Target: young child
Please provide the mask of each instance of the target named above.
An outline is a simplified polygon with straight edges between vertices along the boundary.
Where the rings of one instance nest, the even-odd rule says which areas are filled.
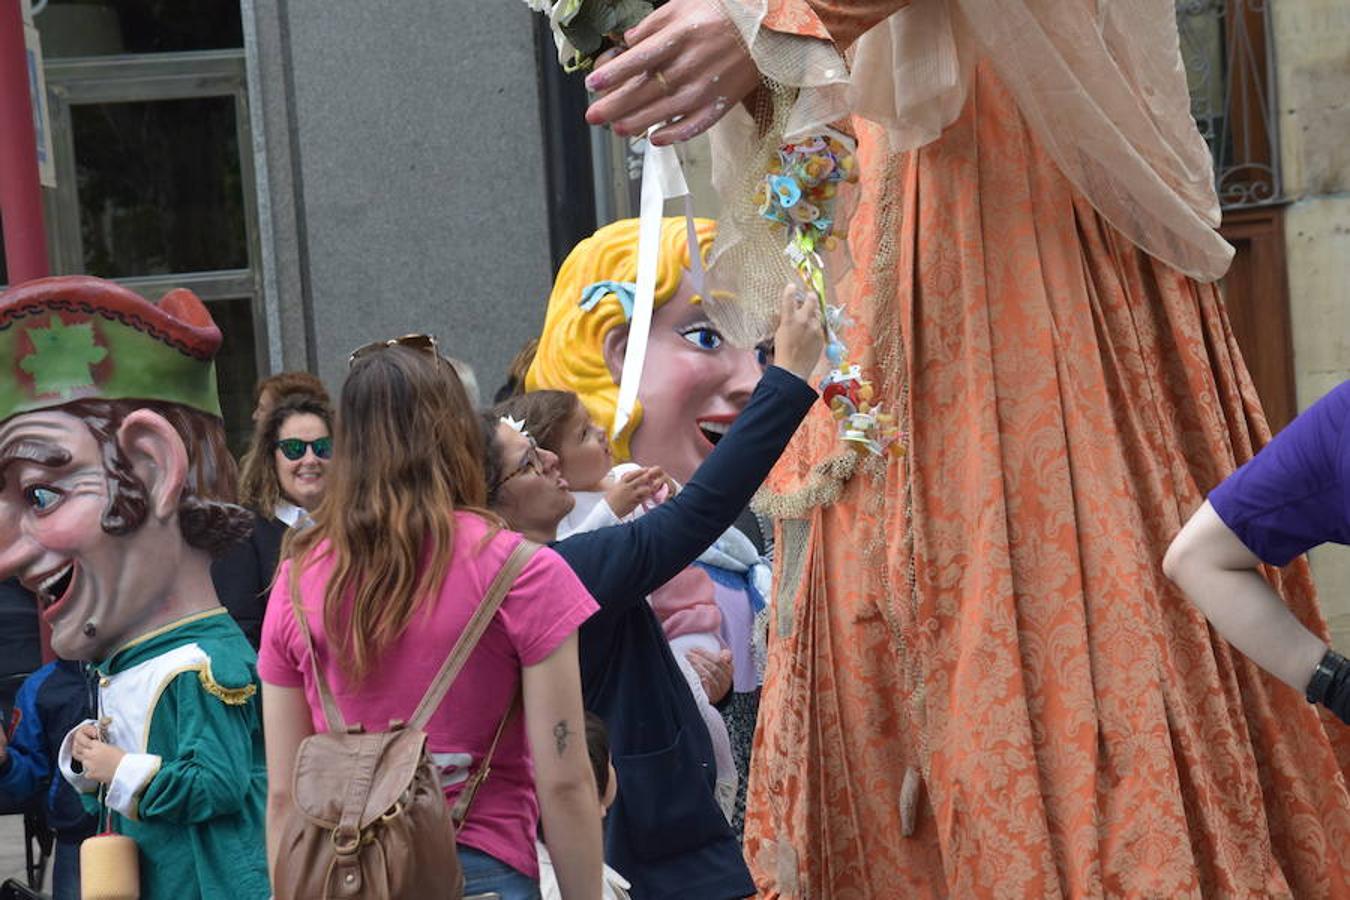
[[[597,786],[600,818],[605,817],[617,794],[617,777],[610,758],[608,733],[604,722],[593,713],[587,712],[585,719],[585,731],[588,753]],[[562,896],[547,848],[542,841],[536,841],[536,847],[539,860],[540,878],[539,888],[543,900],[562,900]],[[629,882],[606,864],[603,871],[603,900],[629,900]]]
[[[80,895],[79,844],[97,830],[97,819],[83,808],[78,794],[57,772],[56,762],[60,745],[67,732],[90,715],[89,686],[81,663],[59,659],[43,666],[26,678],[17,695],[8,735],[0,728],[0,804],[12,810],[40,793],[45,794],[47,821],[56,835],[52,882],[53,900],[78,900]]]
[[[516,396],[512,401],[513,408],[524,412],[525,426],[540,447],[557,455],[562,473],[576,502],[572,511],[559,523],[558,538],[630,521],[647,504],[660,503],[670,493],[671,485],[659,469],[647,469],[631,463],[614,466],[612,453],[603,430],[595,426],[575,393],[545,390]]]
[[[558,539],[632,520],[670,496],[677,487],[658,467],[646,468],[629,463],[615,467],[604,431],[595,425],[576,393],[541,389],[512,398],[504,406],[541,447],[557,455],[561,472],[576,502],[572,512],[559,524]],[[690,567],[652,594],[649,598],[709,730],[717,764],[717,799],[730,820],[739,780],[725,722],[711,702],[687,654],[696,649],[715,655],[726,652],[720,633],[722,621],[711,581],[703,571]]]

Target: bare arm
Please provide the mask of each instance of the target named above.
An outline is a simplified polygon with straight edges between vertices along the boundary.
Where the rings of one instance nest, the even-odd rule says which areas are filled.
[[[601,810],[586,746],[576,634],[572,635],[546,659],[523,670],[523,688],[526,729],[533,761],[545,843],[552,858],[563,900],[599,900],[602,890]]]
[[[264,729],[268,780],[268,796],[266,829],[269,873],[273,872],[279,848],[281,821],[292,805],[291,787],[295,755],[303,739],[314,734],[309,706],[302,688],[282,687],[263,682]]]
[[[1319,660],[1327,650],[1326,644],[1299,622],[1257,570],[1260,561],[1241,541],[1206,501],[1184,526],[1170,546],[1163,562],[1164,572],[1202,612],[1216,631],[1258,666],[1303,693]]]

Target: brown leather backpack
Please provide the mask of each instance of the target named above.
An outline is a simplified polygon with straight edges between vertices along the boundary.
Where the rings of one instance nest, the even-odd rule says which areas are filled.
[[[311,635],[296,592],[292,588],[291,605],[306,641],[329,731],[308,736],[297,749],[292,786],[293,805],[282,824],[282,838],[272,879],[275,900],[400,900],[463,897],[463,877],[455,846],[456,834],[480,785],[490,773],[490,760],[519,697],[502,718],[487,754],[451,811],[444,798],[438,768],[427,753],[425,727],[523,567],[539,546],[523,540],[509,557],[407,723],[392,720],[386,732],[365,733],[360,726],[346,726],[317,663]]]

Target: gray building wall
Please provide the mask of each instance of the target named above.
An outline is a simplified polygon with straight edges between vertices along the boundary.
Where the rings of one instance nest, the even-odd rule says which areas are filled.
[[[1294,3],[1274,3],[1271,8],[1275,56],[1278,64],[1282,175],[1290,202],[1284,220],[1298,407],[1302,411],[1350,375],[1350,308],[1346,287],[1350,280],[1350,101],[1350,5],[1344,0],[1304,0]],[[1350,551],[1330,544],[1316,548],[1308,555],[1335,646],[1350,646]]]
[[[489,396],[521,343],[538,332],[550,283],[548,218],[532,15],[523,3],[474,0],[409,0],[396,4],[332,0],[245,0],[243,6],[263,242],[265,309],[272,368],[311,368],[333,389],[339,388],[350,349],[364,342],[416,331],[430,331],[439,337],[446,351],[471,363]]]

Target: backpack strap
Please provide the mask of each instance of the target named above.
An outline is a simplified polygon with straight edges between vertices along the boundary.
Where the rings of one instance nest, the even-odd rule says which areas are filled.
[[[507,711],[501,718],[491,743],[478,768],[465,784],[451,811],[452,821],[457,834],[467,816],[471,805],[480,787],[490,774],[492,758],[506,726],[521,704],[521,692],[517,691]]]
[[[346,731],[346,723],[332,695],[326,680],[319,666],[311,632],[307,623],[307,618],[302,607],[298,589],[298,571],[293,562],[289,587],[289,596],[294,617],[304,638],[310,659],[310,664],[327,723],[330,732],[341,733]]]
[[[409,727],[423,731],[431,716],[440,705],[453,681],[474,649],[524,566],[540,548],[538,544],[522,538],[491,583],[484,597],[420,702],[408,722]],[[504,725],[504,720],[498,729],[498,738]]]

